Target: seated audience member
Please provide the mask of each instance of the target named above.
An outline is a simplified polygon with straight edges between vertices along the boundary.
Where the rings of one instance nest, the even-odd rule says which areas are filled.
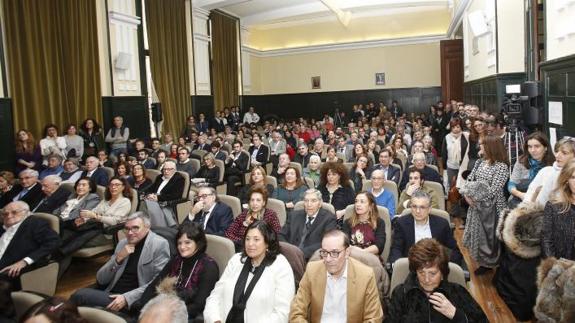
[[[215,189],[211,187],[200,187],[196,196],[197,201],[194,205],[184,222],[193,222],[199,224],[200,226],[206,234],[212,234],[222,236],[224,236],[225,232],[233,221],[233,214],[231,208],[224,203],[218,200],[217,193]]]
[[[137,191],[139,196],[142,196],[146,191],[153,183],[150,179],[146,177],[145,167],[140,164],[136,164],[132,169],[132,175],[128,178],[128,182],[132,188],[133,188]]]
[[[408,169],[408,178],[409,182],[405,189],[400,195],[397,210],[397,214],[401,214],[405,209],[410,209],[411,196],[417,191],[421,190],[428,194],[431,198],[431,208],[439,208],[438,199],[435,194],[434,191],[424,186],[424,175],[419,169],[413,168]]]
[[[381,322],[383,318],[383,312],[373,269],[350,257],[350,244],[348,236],[343,232],[336,230],[331,230],[323,234],[319,254],[323,260],[309,262],[299,286],[297,293],[291,304],[289,322],[351,322]]]
[[[41,185],[42,190],[44,194],[43,199],[35,206],[31,206],[32,212],[36,212],[51,213],[57,208],[64,204],[70,195],[70,192],[60,185],[61,183],[61,178],[56,175],[49,175],[42,180]]]
[[[277,130],[273,130],[270,136],[268,141],[270,149],[270,159],[275,169],[278,163],[278,159],[282,154],[286,153],[287,145],[286,141],[282,137],[281,133]]]
[[[165,161],[168,159],[168,154],[166,151],[160,150],[157,155],[156,160],[157,160],[157,164],[156,168],[157,170],[161,170]]]
[[[449,282],[447,278],[449,274],[448,257],[446,252],[442,245],[433,239],[422,239],[413,246],[408,253],[410,273],[404,283],[396,287],[393,291],[385,322],[489,322],[481,308],[469,293],[466,288],[458,284]]]
[[[363,181],[369,179],[371,175],[371,170],[369,166],[369,162],[368,157],[362,154],[357,156],[357,159],[349,173],[350,179],[354,184],[355,192],[361,192],[363,187]]]
[[[319,138],[315,139],[313,148],[310,152],[311,154],[316,155],[321,159],[321,158],[325,158],[325,144],[323,139],[322,138]]]
[[[0,198],[5,194],[6,194],[13,189],[15,181],[15,177],[13,173],[9,171],[0,171]]]
[[[384,220],[380,218],[375,199],[372,194],[364,191],[357,194],[355,198],[354,210],[352,216],[343,222],[343,230],[350,238],[350,244],[359,248],[365,251],[379,256],[383,251],[386,239],[385,228],[385,224]]]
[[[98,235],[101,231],[98,225],[92,224],[85,226],[79,225],[74,221],[80,217],[81,210],[93,210],[100,202],[100,198],[96,192],[97,188],[95,183],[87,177],[82,177],[74,184],[74,194],[65,203],[51,213],[60,218],[60,233],[63,240],[59,250],[59,256],[67,256],[79,249],[87,242]]]
[[[254,133],[252,137],[252,144],[248,151],[251,158],[251,166],[253,167],[267,164],[269,154],[269,150],[267,146],[263,145],[261,137],[258,133]]]
[[[152,299],[158,295],[157,289],[167,287],[186,304],[187,312],[186,323],[188,319],[193,320],[203,312],[206,300],[219,278],[219,270],[215,261],[206,254],[207,242],[206,235],[199,225],[194,223],[185,223],[179,226],[175,239],[177,247],[177,254],[172,256],[169,261],[155,278],[147,287],[143,293],[141,298],[134,304],[133,309],[136,311],[149,303]]]
[[[162,293],[150,300],[141,310],[138,321],[140,323],[185,323],[189,322],[189,314],[184,301],[173,293]]]
[[[509,206],[513,207],[523,201],[528,187],[538,173],[543,167],[552,166],[555,160],[553,153],[546,135],[540,132],[534,132],[526,138],[523,149],[524,154],[521,155],[515,164],[507,186],[510,195],[511,193]]]
[[[147,207],[151,214],[151,219],[152,227],[174,227],[177,223],[173,206],[182,199],[185,183],[185,178],[176,171],[176,163],[168,159],[164,164],[162,171],[163,176],[158,176],[152,185],[146,190],[144,199],[146,202]],[[160,208],[159,213],[155,211],[150,210],[151,207],[155,207]],[[166,204],[165,207],[161,206],[158,202],[164,202],[161,204]]]
[[[336,216],[338,220],[338,226],[343,223],[343,217],[345,213],[345,208],[349,205],[354,203],[355,192],[354,192],[349,183],[348,173],[344,165],[340,163],[327,162],[322,165],[319,189],[322,194],[323,201],[333,205],[336,211]]]
[[[78,226],[85,225],[92,222],[101,223],[103,227],[112,226],[125,221],[131,209],[131,203],[132,193],[131,188],[126,179],[115,177],[113,177],[109,182],[106,188],[105,197],[93,210],[81,210],[79,219],[78,217],[75,221]]]
[[[89,321],[81,316],[76,305],[72,301],[67,301],[59,297],[48,297],[33,305],[25,311],[21,317],[20,322],[29,323],[89,323]]]
[[[49,156],[54,155],[59,155],[63,158],[65,157],[66,143],[64,137],[58,136],[58,127],[53,124],[47,124],[44,129],[44,138],[40,140],[39,145],[40,145],[41,155],[43,156],[43,160],[42,164],[47,167],[48,161]]]
[[[211,153],[206,153],[203,158],[203,164],[198,171],[192,181],[194,184],[198,184],[203,183],[215,188],[218,185],[219,181],[220,172],[220,168],[216,166],[214,155]]]
[[[256,221],[261,220],[267,222],[276,233],[280,232],[281,228],[279,220],[275,211],[267,208],[268,193],[266,189],[262,187],[253,187],[249,192],[249,201],[248,208],[243,211],[234,220],[225,232],[225,236],[234,242],[236,246],[236,249],[240,249],[247,226]]]
[[[237,140],[233,142],[232,151],[225,161],[225,177],[227,184],[227,195],[237,196],[235,185],[238,182],[242,182],[242,178],[244,174],[248,169],[249,165],[249,156],[243,153],[242,152],[243,143]]]
[[[412,158],[413,167],[420,170],[425,180],[439,183],[443,185],[443,180],[437,171],[428,166],[427,166],[424,153],[420,152],[413,154],[413,160]],[[412,167],[406,167],[399,188],[400,190],[404,190],[409,180],[409,171]]]
[[[545,206],[547,202],[551,200],[555,197],[553,192],[557,187],[556,185],[559,174],[564,166],[575,156],[575,140],[571,138],[563,138],[556,143],[554,148],[555,156],[555,161],[552,166],[547,166],[541,169],[530,184],[524,198],[527,201],[534,201],[541,207]]]
[[[38,170],[42,165],[42,157],[40,147],[36,142],[32,133],[25,129],[21,129],[16,133],[15,148],[15,159],[16,163],[15,168],[15,174],[19,174],[22,170],[27,169],[34,169]]]
[[[131,177],[131,168],[136,165],[138,165],[137,161],[133,163],[129,162],[130,163],[122,162],[118,162],[114,168],[114,176],[122,178],[129,180]]]
[[[14,185],[13,189],[3,194],[0,200],[0,208],[2,208],[12,201],[21,201],[33,206],[37,205],[43,197],[41,185],[38,180],[39,175],[37,171],[32,169],[25,169],[19,173],[19,184]]]
[[[81,177],[82,173],[78,166],[78,162],[77,159],[67,159],[64,161],[63,168],[63,172],[61,172],[59,176],[62,180],[63,183],[74,183]]]
[[[314,154],[314,155],[310,156],[310,159],[307,167],[303,169],[303,177],[306,178],[310,178],[313,182],[314,183],[313,188],[317,188],[319,186],[321,174],[320,175],[321,160],[319,156]]]
[[[182,171],[188,173],[190,179],[193,178],[198,170],[194,168],[194,167],[190,159],[190,152],[188,148],[186,147],[180,147],[177,152],[178,156],[178,161],[176,167],[178,171]]]
[[[567,258],[565,259],[575,260],[575,209],[573,206],[575,203],[575,183],[574,179],[575,169],[575,160],[571,160],[562,168],[557,181],[555,198],[546,204],[544,211],[542,235],[542,249],[544,257]]]
[[[287,153],[283,153],[279,155],[277,164],[275,166],[272,171],[271,176],[275,177],[277,180],[279,185],[283,181],[283,177],[287,168],[290,166],[290,159],[288,154]]]
[[[267,183],[266,172],[264,168],[260,166],[255,166],[250,173],[250,178],[248,183],[241,190],[238,195],[243,207],[246,208],[247,204],[250,199],[250,193],[251,189],[255,187],[259,187],[263,188],[267,191],[267,195],[271,197],[273,193],[274,189],[273,185]]]
[[[113,127],[109,129],[109,130],[105,137],[105,142],[111,144],[111,149],[110,156],[117,156],[120,152],[127,153],[128,144],[130,133],[129,128],[124,125],[124,121],[122,116],[115,116],[113,119]]]
[[[387,149],[382,149],[379,154],[379,163],[373,166],[373,170],[382,170],[384,173],[385,180],[394,181],[399,187],[400,174],[401,170],[398,167],[391,165],[392,159],[392,153]]]
[[[248,225],[242,238],[244,247],[241,252],[233,256],[228,263],[222,275],[207,300],[203,314],[205,322],[268,322],[287,323],[290,304],[294,294],[295,285],[292,268],[287,260],[280,252],[280,248],[275,229],[264,221],[256,221]]]
[[[108,158],[108,155],[105,149],[98,150],[97,157],[99,161],[99,166],[102,167],[108,167],[112,168],[114,164],[114,162],[113,160]]]
[[[62,165],[62,156],[53,154],[49,156],[48,155],[47,161],[48,159],[47,166],[47,167],[42,170],[39,175],[39,179],[41,180],[47,176],[52,175],[60,175],[64,170],[63,166]]]
[[[97,185],[106,186],[108,183],[108,176],[105,170],[101,168],[99,162],[98,158],[94,157],[95,156],[91,156],[86,159],[85,166],[85,170],[80,177],[88,177],[92,179]]]
[[[218,141],[214,141],[211,145],[211,152],[214,156],[216,160],[220,160],[223,162],[225,162],[227,156],[224,151],[221,150],[221,143]]]
[[[388,262],[392,264],[398,259],[407,256],[410,248],[421,239],[432,238],[439,242],[442,246],[450,250],[449,257],[450,261],[462,265],[463,259],[455,240],[449,223],[445,218],[430,214],[431,208],[431,199],[430,195],[418,189],[411,197],[410,207],[411,213],[396,218],[393,234],[393,239]]]
[[[390,219],[393,219],[396,209],[394,193],[384,189],[385,177],[384,171],[377,169],[372,172],[371,177],[371,181],[372,187],[368,190],[374,197],[377,205],[384,207],[389,211]]]
[[[28,204],[22,201],[17,201],[10,203],[3,208],[2,213],[3,226],[0,227],[0,280],[11,282],[13,290],[20,290],[20,284],[19,276],[23,273],[42,266],[47,262],[49,256],[58,248],[60,241],[57,233],[53,231],[45,220],[32,216]]]
[[[150,139],[151,145],[151,149],[149,153],[150,157],[157,159],[157,156],[160,151],[161,149],[162,151],[161,143],[159,138],[152,138]]]
[[[296,154],[294,158],[294,162],[298,163],[303,167],[301,168],[306,168],[308,165],[310,158],[312,155],[309,151],[307,144],[303,143],[300,143]]]
[[[147,149],[141,149],[137,151],[137,162],[142,165],[147,169],[155,169],[156,167],[156,163],[153,159],[149,157],[149,154]]]
[[[336,228],[336,219],[334,214],[322,208],[322,199],[321,192],[313,188],[305,191],[304,200],[304,209],[300,210],[294,211],[287,217],[286,222],[279,234],[280,239],[298,247],[303,251],[305,259],[309,259],[315,251],[321,247],[321,238],[325,232]]]
[[[167,132],[165,133],[164,134],[161,149],[167,152],[169,152],[171,148],[171,147],[174,143],[173,136],[171,133]]]
[[[322,160],[325,162],[336,162],[343,163],[343,159],[342,159],[337,156],[337,152],[335,147],[331,147],[331,146],[327,148],[326,155],[325,159]],[[345,139],[343,139],[344,144],[345,143]]]
[[[279,200],[284,201],[286,209],[289,215],[293,209],[296,203],[303,200],[304,194],[307,188],[297,168],[289,166],[285,171],[284,175],[284,179],[282,183],[273,192],[272,197]]]
[[[150,230],[150,219],[144,212],[136,212],[127,218],[123,228],[127,237],[119,242],[112,257],[98,271],[96,277],[97,284],[103,289],[84,288],[77,291],[70,297],[78,306],[94,306],[105,307],[109,310],[116,311],[126,310],[139,300],[148,286],[166,265],[170,257],[169,243],[163,238]]]
[[[192,147],[192,151],[198,150],[202,150],[207,152],[211,151],[211,147],[210,145],[206,143],[207,138],[206,134],[200,134],[197,139],[197,143]]]

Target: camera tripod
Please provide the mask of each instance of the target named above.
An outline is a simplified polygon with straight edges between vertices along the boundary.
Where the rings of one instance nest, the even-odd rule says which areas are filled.
[[[520,155],[520,151],[524,145],[525,131],[521,129],[519,124],[519,120],[515,119],[510,119],[510,123],[506,128],[506,132],[504,142],[506,146],[507,154],[510,165],[509,170],[511,177],[512,170],[516,160],[518,160]],[[515,147],[515,151],[513,151],[513,147]]]

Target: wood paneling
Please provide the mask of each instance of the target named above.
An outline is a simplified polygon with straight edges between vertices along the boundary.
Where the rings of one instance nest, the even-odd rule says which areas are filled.
[[[464,102],[466,103],[478,105],[482,111],[486,111],[492,113],[496,113],[500,112],[505,96],[505,86],[511,84],[522,84],[525,80],[525,73],[510,73],[508,74],[503,74],[495,75],[472,81],[464,83]]]
[[[571,136],[575,135],[575,55],[543,63],[540,70],[544,84],[544,121],[545,129],[552,127],[557,129],[557,138],[567,135]],[[563,106],[563,121],[562,125],[548,123],[548,107],[550,101],[561,102]]]
[[[130,138],[148,138],[150,135],[150,117],[147,99],[145,96],[115,96],[113,97],[102,97],[103,114],[105,135],[112,125],[114,115],[115,116],[122,116],[124,119],[124,124],[130,129]],[[185,122],[182,119],[182,124]]]
[[[396,100],[406,113],[414,112],[418,113],[430,111],[428,107],[441,99],[441,87],[428,87],[426,88],[413,88],[343,91],[286,94],[242,96],[241,100],[242,104],[242,111],[246,111],[251,106],[255,107],[258,114],[262,117],[269,115],[274,115],[280,118],[294,119],[299,117],[316,118],[322,117],[324,113],[333,114],[336,107],[350,115],[353,104],[360,104],[384,102],[387,106],[391,106],[391,101]]]
[[[453,40],[444,40],[440,42],[441,78],[442,97],[445,102],[451,99],[462,100],[463,96],[463,39],[455,39]]]

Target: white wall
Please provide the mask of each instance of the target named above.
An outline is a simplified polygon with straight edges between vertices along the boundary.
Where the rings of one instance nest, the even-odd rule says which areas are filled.
[[[508,73],[525,72],[525,31],[524,8],[524,0],[506,0],[497,2],[497,16],[498,42],[497,46],[498,50],[499,68],[498,73]]]
[[[371,48],[339,50],[268,57],[257,57],[253,56],[250,62],[251,78],[251,94],[270,94],[357,90],[441,86],[439,42],[409,45],[386,46]],[[385,72],[386,85],[375,85],[375,73]],[[312,89],[311,80],[313,76],[321,76],[321,89]]]
[[[464,81],[467,82],[496,74],[496,53],[495,30],[495,0],[473,0],[465,12],[463,20],[464,46],[464,60],[465,70]],[[489,23],[488,33],[476,38],[472,32],[470,15],[478,12],[484,14],[485,18],[485,22]]]
[[[546,19],[545,17],[546,25],[547,38],[546,49],[546,60],[551,60],[575,54],[575,5],[574,1],[556,0],[548,0],[546,3]]]

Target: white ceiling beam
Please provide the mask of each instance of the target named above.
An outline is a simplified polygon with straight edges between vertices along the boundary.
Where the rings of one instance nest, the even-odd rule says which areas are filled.
[[[198,7],[207,10],[211,10],[218,9],[229,6],[243,3],[251,1],[252,0],[193,0],[192,3],[194,7]]]
[[[348,26],[351,19],[351,13],[348,11],[344,11],[338,7],[336,3],[335,4],[333,0],[320,0],[323,4],[329,8],[336,16],[340,22],[340,23],[346,27]]]
[[[242,17],[241,18],[242,24],[247,26],[256,25],[279,20],[295,18],[301,16],[319,15],[328,13],[329,9],[320,2],[312,2],[298,5],[280,8]],[[340,10],[348,10],[354,14],[359,11],[376,9],[379,10],[405,8],[412,8],[422,6],[448,6],[450,0],[410,0],[404,1],[392,0],[388,1],[376,0],[364,0],[360,1],[354,0],[341,0],[338,2]],[[214,0],[197,0],[200,1],[216,1]]]

